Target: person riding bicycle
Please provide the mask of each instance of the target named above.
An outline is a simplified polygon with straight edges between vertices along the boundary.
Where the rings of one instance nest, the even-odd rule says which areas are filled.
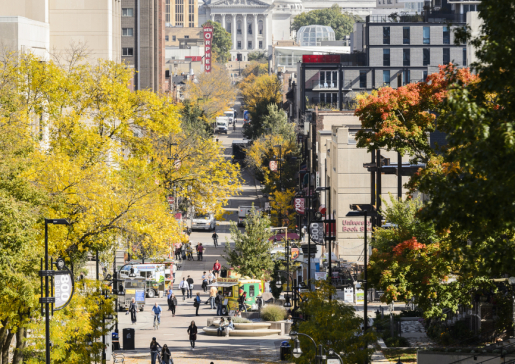
[[[216,245],[218,237],[218,234],[216,233],[216,229],[212,235],[213,240],[215,245]]]
[[[159,306],[157,302],[156,302],[152,308],[152,312],[154,313],[157,318],[158,326],[160,323],[160,315],[162,311],[161,307]]]

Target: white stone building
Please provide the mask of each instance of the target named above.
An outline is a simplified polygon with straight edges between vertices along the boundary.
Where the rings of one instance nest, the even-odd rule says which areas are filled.
[[[242,60],[246,62],[248,53],[255,51],[268,52],[269,48],[278,41],[291,40],[295,39],[295,32],[290,29],[294,17],[305,11],[328,8],[334,4],[338,4],[344,12],[349,12],[363,17],[370,14],[375,7],[375,0],[344,0],[325,2],[321,1],[301,0],[205,0],[204,4],[199,7],[199,25],[209,20],[218,22],[232,35],[233,47],[231,51],[232,60],[236,60],[237,54],[242,54]]]

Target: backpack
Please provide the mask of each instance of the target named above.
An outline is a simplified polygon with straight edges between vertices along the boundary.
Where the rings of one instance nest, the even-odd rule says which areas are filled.
[[[215,299],[215,304],[219,304],[220,303],[220,299],[218,295],[217,295]]]

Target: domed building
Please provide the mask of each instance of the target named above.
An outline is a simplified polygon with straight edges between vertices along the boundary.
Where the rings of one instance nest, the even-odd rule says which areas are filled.
[[[328,26],[314,25],[308,26],[303,26],[298,30],[296,39],[298,43],[302,46],[320,46],[322,41],[335,41],[335,33],[333,29]]]

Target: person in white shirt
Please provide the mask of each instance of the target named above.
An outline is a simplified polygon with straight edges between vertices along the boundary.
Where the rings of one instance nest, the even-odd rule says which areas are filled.
[[[173,283],[175,283],[175,278],[177,269],[177,265],[175,264],[173,264],[172,267]]]
[[[210,285],[212,283],[214,279],[214,275],[210,269],[208,275],[208,281]]]
[[[183,280],[180,282],[179,287],[181,289],[183,297],[183,301],[185,300],[185,296],[187,291],[188,291],[189,287],[188,281],[187,283],[185,276],[184,278],[183,276]]]

